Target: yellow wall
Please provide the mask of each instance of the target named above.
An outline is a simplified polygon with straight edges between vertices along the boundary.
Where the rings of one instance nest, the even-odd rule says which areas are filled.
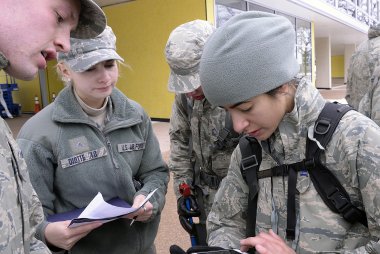
[[[15,80],[18,86],[18,90],[13,90],[12,93],[12,99],[14,103],[16,103],[21,104],[22,108],[21,109],[22,112],[33,112],[34,108],[34,96],[36,95],[40,96],[40,93],[39,80],[37,76],[35,79],[31,81],[27,81]],[[4,71],[0,71],[0,83],[6,83],[5,73]],[[12,82],[9,79],[8,82]]]
[[[2,84],[6,83],[6,81],[5,72],[2,70],[0,70],[0,84]]]
[[[214,3],[213,0],[141,0],[110,6],[103,8],[107,16],[108,23],[113,29],[117,37],[117,51],[131,68],[120,66],[120,77],[117,86],[122,91],[130,98],[140,103],[148,113],[151,118],[169,118],[174,95],[167,91],[167,82],[169,74],[169,68],[165,60],[164,49],[169,34],[177,25],[196,19],[206,19],[206,4],[209,6]],[[34,96],[38,95],[41,101],[38,77],[32,81],[17,81],[20,90],[12,93],[14,101],[22,103],[22,112],[34,112]],[[63,88],[63,84],[57,77],[54,67],[56,62],[48,63],[46,72],[48,87],[49,101],[53,92],[57,93]],[[213,21],[213,11],[210,6],[208,15]]]
[[[108,23],[113,29],[117,37],[117,51],[124,59],[131,69],[121,67],[118,88],[122,91],[130,98],[135,100],[141,104],[152,118],[169,118],[174,95],[167,90],[167,82],[169,74],[169,68],[165,60],[164,49],[166,42],[171,31],[180,24],[196,19],[206,19],[206,7],[205,0],[167,0],[163,1],[153,0],[141,0],[105,7],[104,10],[108,19]]]
[[[336,56],[332,56],[331,59],[331,74],[332,78],[344,78],[344,57],[343,55],[340,55]]]

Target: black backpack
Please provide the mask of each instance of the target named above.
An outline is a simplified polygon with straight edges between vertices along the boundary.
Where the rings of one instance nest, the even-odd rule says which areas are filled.
[[[351,223],[359,222],[368,228],[366,215],[364,211],[359,209],[351,203],[349,195],[334,174],[320,162],[320,156],[323,151],[314,142],[307,138],[306,151],[306,158],[302,161],[291,164],[285,164],[261,171],[259,169],[262,158],[262,149],[259,143],[255,138],[249,137],[244,137],[240,139],[239,144],[242,155],[242,159],[240,167],[241,173],[249,188],[248,212],[246,233],[247,237],[255,236],[258,191],[259,191],[258,179],[275,176],[288,176],[287,226],[286,233],[287,240],[295,240],[296,214],[296,207],[295,200],[297,177],[297,171],[307,170],[309,174],[314,186],[326,205],[333,211],[342,215],[345,220]],[[340,120],[344,114],[353,108],[347,105],[336,103],[326,103],[315,124],[314,136],[324,148],[328,144]]]

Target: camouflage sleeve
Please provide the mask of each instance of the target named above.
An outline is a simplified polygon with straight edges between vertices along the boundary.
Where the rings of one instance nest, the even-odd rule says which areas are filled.
[[[208,216],[207,222],[208,244],[211,246],[217,246],[229,249],[232,248],[240,248],[240,240],[245,238],[246,222],[245,218],[248,204],[247,202],[248,198],[248,188],[240,172],[240,166],[241,155],[239,147],[237,147],[232,154],[230,167],[227,175],[223,180],[220,187],[217,192],[211,211]]]
[[[350,60],[350,64],[348,69],[347,78],[346,94],[345,98],[348,104],[353,107],[357,110],[361,99],[368,90],[370,85],[370,79],[372,75],[371,68],[370,70],[370,65],[374,65],[372,60],[370,63],[368,51],[368,46],[369,42],[365,42],[359,46],[357,50],[352,56]]]
[[[380,126],[380,66],[374,70],[374,73],[372,77],[372,83],[371,87],[360,102],[358,111],[363,114],[372,119],[376,124]]]
[[[191,135],[191,131],[190,124],[188,117],[187,111],[182,104],[180,95],[176,95],[174,103],[172,109],[172,115],[170,121],[170,127],[169,131],[170,139],[170,150],[171,150],[169,162],[169,168],[171,173],[173,173],[173,185],[175,194],[178,200],[180,196],[178,189],[179,183],[185,182],[190,185],[192,183],[193,175],[193,171],[192,164],[190,159],[189,144],[189,139]]]
[[[30,213],[30,226],[33,233],[34,235],[36,232],[36,230],[40,223],[44,222],[44,216],[42,207],[37,195],[33,188],[31,196]],[[31,254],[38,254],[51,253],[45,244],[41,241],[33,237],[31,240],[30,244],[30,248]]]
[[[361,139],[359,144],[356,161],[357,167],[357,172],[361,194],[367,217],[368,223],[368,227],[371,237],[369,242],[364,246],[359,247],[350,253],[373,253],[369,250],[380,250],[380,195],[379,197],[380,189],[380,169],[379,171],[380,163],[380,128],[372,123],[368,123],[365,134]]]

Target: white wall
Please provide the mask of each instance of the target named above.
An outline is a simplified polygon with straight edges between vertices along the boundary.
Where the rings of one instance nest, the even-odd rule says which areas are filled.
[[[315,38],[315,46],[316,68],[316,87],[319,88],[325,88],[329,89],[332,87],[331,80],[331,54],[330,37],[326,37],[322,38]]]

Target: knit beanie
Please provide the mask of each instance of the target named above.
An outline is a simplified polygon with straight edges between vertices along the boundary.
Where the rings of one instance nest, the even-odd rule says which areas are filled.
[[[299,71],[299,65],[295,57],[295,32],[293,27],[289,20],[285,17],[269,13],[251,11],[238,14],[232,18],[214,32],[208,40],[206,44],[201,58],[200,69],[200,78],[203,90],[206,97],[211,104],[219,106],[230,105],[247,100],[258,95],[265,93],[293,79]]]

